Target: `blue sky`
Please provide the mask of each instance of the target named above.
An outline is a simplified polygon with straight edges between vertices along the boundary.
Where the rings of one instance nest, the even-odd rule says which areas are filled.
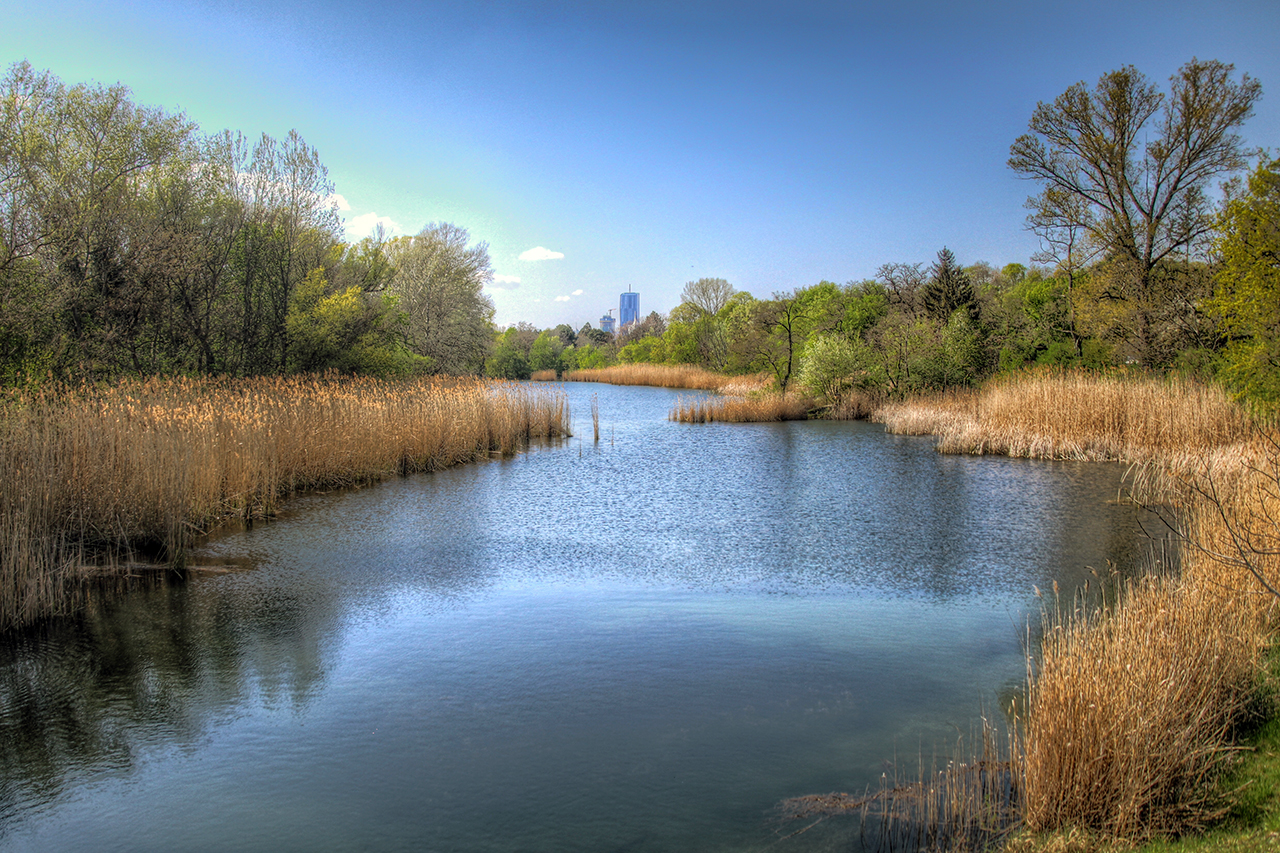
[[[871,277],[882,262],[930,262],[944,244],[963,262],[1026,263],[1038,244],[1024,229],[1024,200],[1035,188],[1006,169],[1009,145],[1023,131],[1037,100],[1051,100],[1073,83],[1130,63],[1161,84],[1190,57],[1221,59],[1261,81],[1265,95],[1244,133],[1248,144],[1280,149],[1280,1],[1205,2],[786,3],[780,2],[379,2],[89,2],[0,0],[0,63],[27,60],[69,82],[126,83],[140,102],[183,110],[207,132],[225,129],[282,137],[295,128],[327,164],[354,234],[378,217],[411,234],[433,221],[451,221],[490,245],[498,323],[595,323],[629,285],[641,294],[641,313],[674,308],[686,280],[718,276],[760,297],[827,279],[841,282]],[[535,247],[564,257],[521,261]]]

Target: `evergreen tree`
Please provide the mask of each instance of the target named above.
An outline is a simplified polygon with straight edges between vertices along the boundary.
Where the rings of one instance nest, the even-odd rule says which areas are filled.
[[[957,264],[954,254],[945,247],[938,254],[938,260],[931,268],[931,278],[922,289],[923,304],[928,315],[939,322],[945,323],[956,310],[962,307],[968,308],[972,319],[976,320],[977,308],[972,284],[966,271]]]

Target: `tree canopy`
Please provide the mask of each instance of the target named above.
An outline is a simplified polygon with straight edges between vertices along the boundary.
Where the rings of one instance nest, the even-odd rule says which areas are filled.
[[[1041,193],[1031,199],[1033,225],[1051,231],[1074,228],[1088,236],[1107,259],[1107,286],[1099,297],[1127,304],[1126,321],[1114,327],[1140,362],[1154,367],[1163,361],[1157,326],[1172,297],[1155,269],[1178,252],[1193,255],[1212,225],[1211,182],[1244,166],[1240,129],[1261,94],[1261,85],[1246,74],[1234,81],[1230,64],[1192,59],[1171,77],[1168,96],[1131,65],[1104,74],[1091,90],[1084,82],[1074,84],[1050,103],[1039,102],[1029,122],[1029,131],[1012,144],[1008,164],[1016,172],[1043,185]]]

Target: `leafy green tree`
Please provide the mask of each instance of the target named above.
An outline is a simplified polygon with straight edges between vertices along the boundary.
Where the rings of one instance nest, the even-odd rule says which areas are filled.
[[[1214,181],[1243,167],[1242,141],[1236,132],[1250,115],[1261,92],[1260,84],[1246,75],[1234,82],[1231,64],[1193,59],[1172,75],[1168,98],[1131,65],[1103,75],[1092,90],[1080,81],[1050,103],[1040,103],[1033,112],[1027,132],[1012,144],[1008,166],[1024,177],[1040,182],[1044,190],[1029,201],[1033,218],[1046,228],[1077,228],[1108,256],[1104,298],[1123,303],[1128,310],[1122,322],[1113,327],[1141,363],[1154,367],[1167,358],[1156,328],[1168,293],[1155,270],[1178,252],[1192,253],[1212,226],[1212,206],[1208,192]]]
[[[604,346],[611,342],[612,336],[603,330],[591,326],[590,323],[585,323],[577,334],[578,343],[585,343],[595,347]]]
[[[720,278],[703,278],[686,283],[683,289],[681,298],[682,302],[692,304],[701,310],[705,314],[714,316],[721,310],[736,291],[734,287],[727,280]]]
[[[558,335],[554,335],[547,331],[542,331],[531,345],[529,360],[529,365],[532,371],[541,371],[552,370],[558,373],[563,370],[561,355],[564,348]]]
[[[1280,159],[1260,162],[1248,179],[1245,192],[1227,202],[1218,219],[1218,234],[1215,247],[1219,262],[1212,305],[1219,318],[1227,343],[1223,356],[1223,377],[1239,396],[1270,407],[1280,404]]]
[[[890,304],[887,291],[879,282],[870,280],[858,283],[849,283],[847,290],[847,297],[844,303],[844,312],[839,327],[842,334],[851,339],[860,339],[888,313]]]
[[[393,298],[365,294],[357,284],[331,292],[323,269],[317,268],[306,277],[292,295],[287,327],[291,340],[290,367],[295,372],[319,372],[330,369],[387,376],[411,372],[428,372],[432,366],[428,359],[413,356],[404,348],[398,327],[403,318],[396,312]]]
[[[851,339],[836,333],[819,333],[811,337],[805,345],[797,380],[805,392],[833,404],[853,388],[883,387],[885,378],[869,345],[859,337]]]
[[[619,363],[665,363],[667,359],[667,354],[664,338],[653,335],[646,335],[633,339],[618,350],[617,356]]]
[[[758,358],[773,372],[779,391],[785,395],[799,360],[799,356],[806,339],[807,325],[811,318],[812,307],[799,290],[788,293],[774,293],[774,299],[761,305],[756,317],[759,334],[757,345]]]
[[[558,325],[552,330],[552,334],[556,335],[559,339],[562,347],[573,347],[577,342],[577,333],[567,324],[562,323]]]
[[[484,371],[485,375],[496,378],[517,379],[529,380],[531,373],[529,361],[523,353],[518,338],[520,333],[514,326],[504,332],[492,354],[485,362]]]

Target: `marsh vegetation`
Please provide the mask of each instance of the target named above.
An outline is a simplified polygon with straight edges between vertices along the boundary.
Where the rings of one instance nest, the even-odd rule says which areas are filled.
[[[304,376],[238,380],[196,379],[129,381],[105,385],[56,386],[8,393],[0,410],[0,514],[5,526],[0,543],[0,625],[20,622],[55,608],[68,581],[106,565],[151,561],[180,568],[190,543],[223,520],[270,517],[285,497],[303,490],[355,486],[413,472],[436,470],[493,453],[510,454],[532,438],[567,435],[569,419],[567,403],[555,390],[465,379],[424,379],[388,381],[365,378]]]

